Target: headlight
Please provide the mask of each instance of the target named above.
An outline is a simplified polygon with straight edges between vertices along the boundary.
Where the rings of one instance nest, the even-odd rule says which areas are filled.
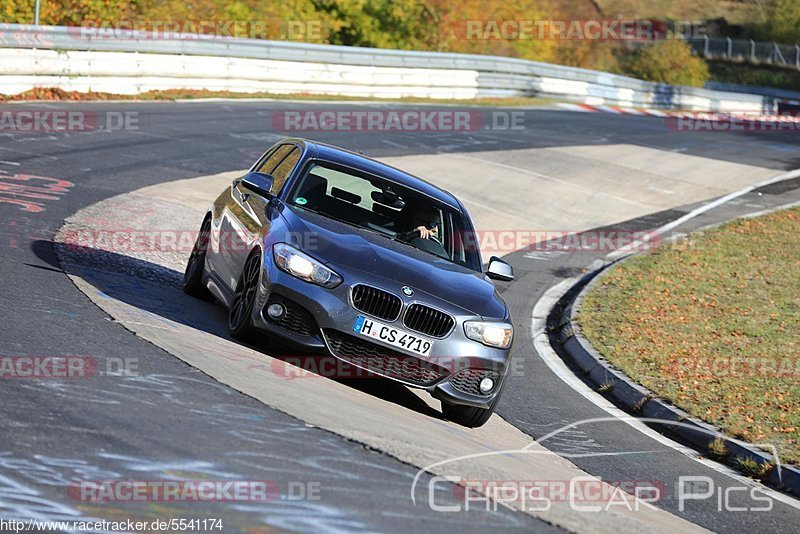
[[[276,265],[282,270],[296,277],[308,282],[327,288],[333,288],[342,283],[342,279],[340,275],[325,266],[320,262],[314,259],[295,248],[283,243],[278,243],[273,246],[273,255]]]
[[[507,323],[468,321],[464,323],[464,328],[466,336],[471,339],[479,342],[488,346],[506,349],[510,347],[513,339],[513,326]]]

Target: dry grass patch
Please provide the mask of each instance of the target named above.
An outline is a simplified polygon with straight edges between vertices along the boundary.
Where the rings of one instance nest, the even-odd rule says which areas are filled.
[[[586,336],[608,361],[638,382],[693,415],[722,428],[727,433],[752,443],[775,444],[783,462],[800,464],[800,209],[792,209],[753,219],[738,220],[694,238],[692,248],[666,246],[615,266],[588,294],[577,319]]]

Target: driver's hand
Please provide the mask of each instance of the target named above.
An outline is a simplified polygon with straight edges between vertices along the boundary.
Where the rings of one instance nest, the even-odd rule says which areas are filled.
[[[421,238],[428,239],[436,237],[438,231],[438,227],[436,227],[432,230],[424,226],[420,226],[415,229],[419,233]]]

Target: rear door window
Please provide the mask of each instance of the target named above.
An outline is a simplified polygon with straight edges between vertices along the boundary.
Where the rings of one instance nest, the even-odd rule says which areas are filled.
[[[299,161],[301,153],[300,149],[297,147],[293,147],[274,168],[270,173],[273,177],[274,181],[270,192],[274,195],[278,195],[283,187],[286,181]]]
[[[285,144],[278,147],[273,153],[260,163],[260,164],[254,171],[267,174],[271,174],[273,170],[295,146],[293,145]]]

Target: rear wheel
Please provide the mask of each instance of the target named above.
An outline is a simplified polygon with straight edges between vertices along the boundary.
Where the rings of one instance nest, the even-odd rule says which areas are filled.
[[[182,287],[185,293],[206,300],[212,300],[212,295],[203,283],[203,277],[205,265],[206,254],[210,237],[210,231],[211,223],[210,218],[206,218],[203,223],[197,237],[185,270]]]
[[[228,321],[229,332],[233,337],[241,339],[246,338],[253,330],[251,318],[256,296],[261,266],[261,257],[259,252],[253,252],[245,263],[236,288],[232,304],[229,310]]]

